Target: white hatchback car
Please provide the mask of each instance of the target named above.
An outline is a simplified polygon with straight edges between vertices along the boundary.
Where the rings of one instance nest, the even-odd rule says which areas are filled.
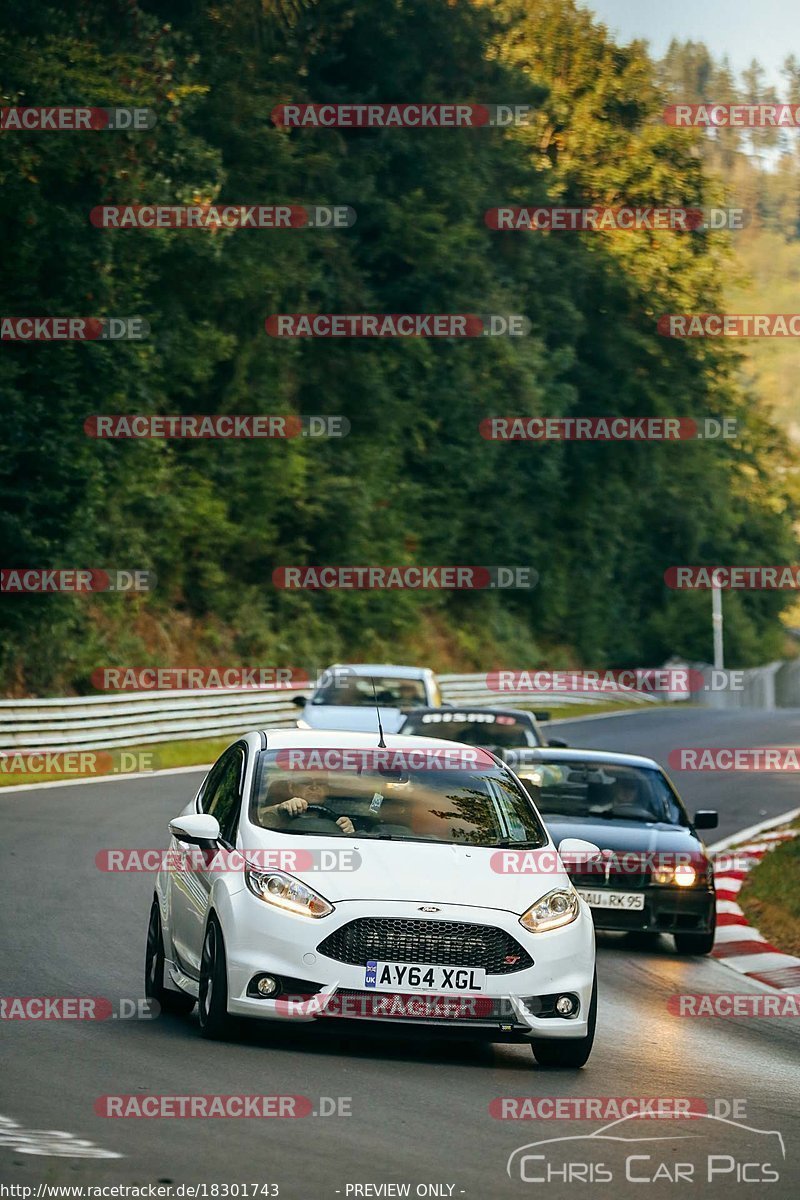
[[[488,751],[438,739],[354,733],[282,730],[249,733],[226,750],[209,772],[193,801],[170,824],[173,841],[157,878],[147,937],[146,994],[167,1011],[188,1013],[198,1000],[200,1029],[208,1037],[224,1037],[232,1015],[291,1021],[368,1021],[433,1033],[447,1029],[494,1041],[529,1042],[540,1065],[582,1067],[592,1050],[597,1008],[594,931],[590,909],[575,891],[534,805],[512,770]],[[565,855],[600,853],[593,845],[573,839],[558,848]]]

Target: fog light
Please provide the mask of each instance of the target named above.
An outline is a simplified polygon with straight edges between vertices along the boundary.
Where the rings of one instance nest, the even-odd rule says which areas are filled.
[[[267,975],[262,975],[258,980],[256,985],[259,995],[266,997],[273,995],[279,990],[279,985],[276,979]]]
[[[576,1004],[573,997],[567,994],[559,996],[555,1004],[556,1012],[560,1015],[566,1017],[573,1015],[576,1010]]]

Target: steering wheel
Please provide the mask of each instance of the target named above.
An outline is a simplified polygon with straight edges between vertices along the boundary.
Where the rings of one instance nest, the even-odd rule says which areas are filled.
[[[334,810],[324,805],[316,804],[309,804],[303,813],[297,815],[303,816],[311,814],[323,817],[336,822],[341,814],[337,814]]]

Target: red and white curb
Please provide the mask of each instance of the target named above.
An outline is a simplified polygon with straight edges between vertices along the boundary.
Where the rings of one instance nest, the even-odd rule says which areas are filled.
[[[769,852],[781,843],[797,835],[799,831],[794,828],[760,832],[753,840],[736,843],[731,838],[722,850],[721,845],[714,848],[719,866],[715,871],[716,897],[716,935],[712,955],[729,967],[753,981],[784,992],[800,991],[800,958],[780,951],[768,942],[755,927],[751,926],[737,901],[738,894],[750,870]],[[781,824],[787,820],[785,816],[780,818]]]

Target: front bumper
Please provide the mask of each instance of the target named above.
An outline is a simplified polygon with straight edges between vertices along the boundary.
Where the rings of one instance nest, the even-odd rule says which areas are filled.
[[[597,907],[590,909],[596,929],[603,931],[626,931],[671,933],[692,932],[708,932],[713,928],[715,916],[715,891],[710,888],[697,887],[682,889],[677,887],[650,886],[635,890],[635,894],[644,894],[644,907],[638,910],[601,908]],[[616,886],[612,890],[619,891],[629,890]]]
[[[420,919],[418,902],[355,901],[339,902],[331,915],[320,919],[295,916],[272,907],[245,890],[228,897],[228,910],[219,913],[226,945],[230,1013],[278,1021],[307,1022],[339,1020],[344,1024],[376,1022],[383,1026],[449,1029],[492,1040],[525,1040],[532,1037],[575,1038],[585,1037],[594,975],[594,931],[589,907],[581,902],[579,917],[568,926],[547,933],[529,934],[519,923],[517,915],[502,910],[442,904],[436,920],[485,924],[505,931],[524,947],[534,962],[525,969],[486,976],[485,989],[477,994],[450,993],[436,996],[408,989],[400,994],[365,989],[365,965],[340,962],[319,952],[319,945],[337,929],[358,918]],[[261,973],[312,985],[306,993],[294,987],[273,1000],[247,994],[252,979]],[[551,1011],[554,996],[565,992],[579,997],[578,1015],[567,1018],[543,1013]]]

